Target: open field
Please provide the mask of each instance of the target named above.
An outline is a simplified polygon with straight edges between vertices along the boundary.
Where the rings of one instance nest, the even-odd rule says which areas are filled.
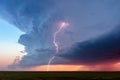
[[[89,79],[120,79],[120,72],[41,72],[27,71],[1,71],[0,74],[0,80],[74,80]]]

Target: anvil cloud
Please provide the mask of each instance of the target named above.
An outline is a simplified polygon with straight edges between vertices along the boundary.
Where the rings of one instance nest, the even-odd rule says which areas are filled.
[[[28,66],[45,65],[47,64],[49,59],[55,54],[55,47],[53,44],[53,36],[54,32],[58,29],[58,26],[59,22],[63,21],[67,21],[70,25],[58,35],[57,40],[59,43],[60,51],[52,63],[53,64],[98,64],[102,62],[117,61],[119,60],[120,56],[120,37],[119,33],[120,31],[119,27],[120,17],[120,1],[118,0],[9,0],[1,0],[0,5],[0,17],[5,20],[14,25],[26,34],[21,35],[18,41],[20,43],[24,45],[25,46],[25,50],[28,54],[24,56],[23,57],[19,64],[21,66]]]

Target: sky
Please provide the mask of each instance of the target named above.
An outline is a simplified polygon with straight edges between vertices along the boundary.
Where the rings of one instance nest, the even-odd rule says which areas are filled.
[[[0,70],[5,69],[5,67],[12,63],[14,59],[16,56],[16,55],[20,54],[20,51],[25,49],[24,48],[22,45],[18,44],[18,41],[17,41],[20,35],[23,34],[22,32],[17,29],[17,28],[5,21],[1,19],[0,20],[0,56],[1,54],[0,59]]]
[[[109,70],[107,71],[116,70],[120,70],[119,65],[120,67],[120,33],[119,35],[120,29],[120,23],[119,25],[120,17],[120,0],[13,0],[9,1],[5,0],[1,0],[0,7],[0,45],[0,62],[0,66],[4,66],[1,69],[5,68],[5,70],[28,70],[42,71],[40,70],[47,71],[74,71],[96,71],[94,70],[102,71]],[[9,59],[9,61],[5,61]]]

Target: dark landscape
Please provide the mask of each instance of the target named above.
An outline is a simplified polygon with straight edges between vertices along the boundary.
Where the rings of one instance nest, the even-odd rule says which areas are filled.
[[[83,72],[57,72],[59,71],[53,72],[41,72],[37,71],[39,72],[31,71],[1,71],[0,74],[0,80],[79,80],[90,79],[88,80],[92,79],[90,80],[102,79],[100,80],[104,79],[102,80],[107,79],[120,79],[120,72],[89,72],[91,71],[87,72],[89,71],[85,72],[87,71]]]

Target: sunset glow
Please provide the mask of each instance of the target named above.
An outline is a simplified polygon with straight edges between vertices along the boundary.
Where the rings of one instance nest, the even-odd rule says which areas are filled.
[[[7,0],[0,0],[0,70],[7,71],[7,70],[14,71],[70,71],[120,71],[120,0]]]

